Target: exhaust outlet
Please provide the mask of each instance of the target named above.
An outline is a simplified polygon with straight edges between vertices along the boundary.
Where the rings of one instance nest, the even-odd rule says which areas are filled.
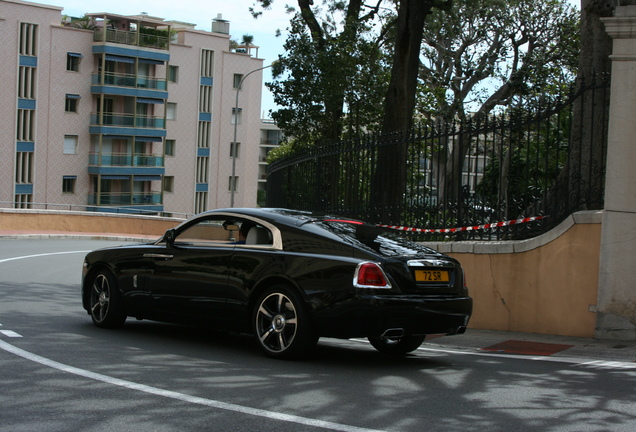
[[[405,333],[404,329],[400,328],[392,328],[394,329],[389,329],[385,330],[381,336],[382,338],[395,339],[401,338],[404,337]]]

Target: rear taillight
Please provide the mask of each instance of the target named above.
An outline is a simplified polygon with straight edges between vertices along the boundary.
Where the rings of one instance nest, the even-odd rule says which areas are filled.
[[[391,286],[383,270],[378,263],[371,262],[362,262],[357,266],[354,277],[353,283],[355,288],[390,289]]]

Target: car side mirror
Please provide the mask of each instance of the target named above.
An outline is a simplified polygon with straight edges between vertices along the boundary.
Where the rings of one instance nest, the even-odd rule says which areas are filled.
[[[168,229],[164,235],[164,242],[165,240],[167,246],[171,248],[174,247],[175,237],[175,230],[173,229]]]

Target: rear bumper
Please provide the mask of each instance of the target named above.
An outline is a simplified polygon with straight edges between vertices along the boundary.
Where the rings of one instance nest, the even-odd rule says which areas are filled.
[[[468,296],[451,298],[443,297],[396,296],[364,295],[341,304],[336,307],[316,312],[316,319],[320,336],[344,338],[359,337],[376,337],[384,334],[387,330],[402,329],[405,334],[415,335],[438,334],[457,334],[465,331],[472,312],[473,300]]]

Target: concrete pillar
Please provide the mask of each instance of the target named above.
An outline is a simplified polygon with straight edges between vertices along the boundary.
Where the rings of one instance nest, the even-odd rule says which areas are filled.
[[[614,17],[603,19],[606,30],[613,40],[611,93],[606,178],[605,207],[602,224],[596,330],[595,337],[602,339],[636,340],[636,6],[617,6]]]

